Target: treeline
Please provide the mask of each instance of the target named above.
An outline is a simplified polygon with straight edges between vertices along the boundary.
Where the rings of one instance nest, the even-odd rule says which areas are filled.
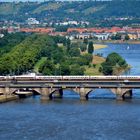
[[[4,53],[0,58],[0,75],[13,75],[24,74],[24,73],[33,71],[35,65],[42,57],[46,57],[46,61],[39,66],[39,73],[41,73],[45,75],[84,75],[85,68],[84,67],[85,65],[89,65],[92,61],[92,54],[90,53],[85,54],[81,55],[81,51],[79,45],[73,43],[68,39],[59,36],[53,37],[46,35],[40,35],[34,34],[27,37],[23,37],[23,41],[18,44],[16,42],[14,47],[14,42],[13,44],[9,51]],[[16,41],[20,37],[18,36],[14,36]],[[11,40],[11,38],[8,39]],[[3,45],[4,47],[4,42]],[[6,47],[6,42],[5,45]]]

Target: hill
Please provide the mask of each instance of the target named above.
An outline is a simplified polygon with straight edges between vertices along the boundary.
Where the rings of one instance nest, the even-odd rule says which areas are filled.
[[[8,19],[6,20],[24,21],[30,17],[34,17],[38,19],[39,20],[55,21],[68,20],[66,19],[75,20],[87,20],[93,23],[98,21],[99,19],[101,23],[103,19],[110,18],[124,17],[135,18],[139,19],[140,17],[140,1],[86,1],[60,2],[55,2],[49,1],[51,2],[45,2],[41,3],[37,2],[22,2],[14,3],[16,2],[11,3],[3,2],[0,3],[0,20],[3,20]]]

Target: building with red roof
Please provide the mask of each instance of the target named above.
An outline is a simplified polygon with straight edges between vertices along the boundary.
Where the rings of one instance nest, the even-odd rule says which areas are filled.
[[[33,33],[51,33],[55,31],[55,28],[21,28],[20,30],[21,32],[25,32],[30,33],[28,32]]]

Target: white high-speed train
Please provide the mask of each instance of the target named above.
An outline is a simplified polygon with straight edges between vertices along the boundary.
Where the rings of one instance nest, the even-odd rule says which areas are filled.
[[[73,80],[71,79],[75,80],[73,79],[78,80],[85,80],[92,79],[90,80],[94,79],[96,80],[101,79],[105,79],[103,80],[108,79],[140,79],[140,76],[45,76],[29,75],[21,75],[19,76],[0,76],[0,80],[14,80],[12,79],[21,80],[32,80],[30,79],[35,80]]]

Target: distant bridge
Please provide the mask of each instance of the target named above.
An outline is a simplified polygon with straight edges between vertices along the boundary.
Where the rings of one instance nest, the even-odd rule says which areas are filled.
[[[75,91],[79,96],[81,100],[87,100],[90,92],[100,88],[108,89],[112,91],[116,96],[116,99],[121,100],[126,98],[131,98],[132,96],[132,89],[136,88],[140,89],[140,76],[0,76],[0,93],[4,94],[5,95],[11,95],[15,93],[18,90],[24,89],[37,92],[41,95],[41,99],[44,100],[48,100],[52,98],[53,94],[60,98],[62,98],[63,94],[63,90],[68,89]]]

